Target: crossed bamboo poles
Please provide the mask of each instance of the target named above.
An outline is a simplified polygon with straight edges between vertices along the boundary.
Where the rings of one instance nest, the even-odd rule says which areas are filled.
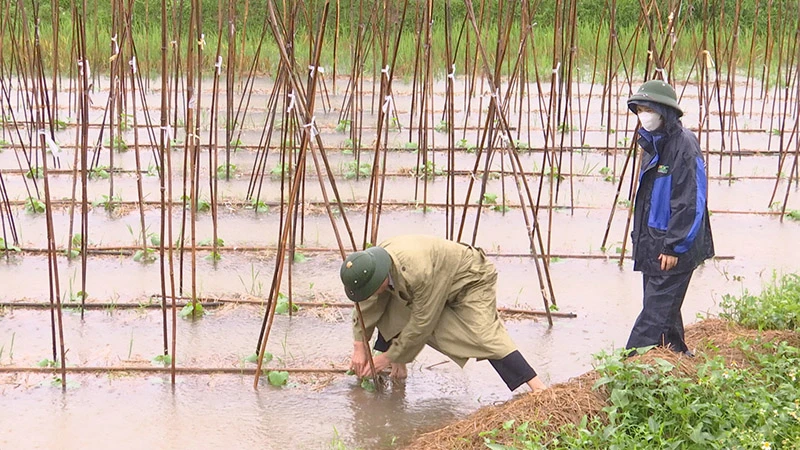
[[[551,213],[543,236],[538,211],[555,207],[562,181],[559,176],[590,129],[580,97],[575,50],[577,1],[557,1],[550,74],[539,74],[539,59],[545,52],[535,46],[533,17],[539,2],[523,2],[496,18],[498,40],[493,52],[483,44],[481,33],[488,27],[483,1],[477,11],[472,2],[464,3],[468,13],[459,24],[447,12],[445,58],[433,58],[431,2],[409,11],[409,3],[367,2],[354,15],[359,26],[351,30],[353,59],[340,118],[349,118],[354,157],[360,165],[363,133],[373,127],[364,118],[365,111],[378,112],[364,236],[357,240],[349,226],[324,146],[313,121],[318,97],[324,110],[328,89],[320,61],[330,3],[296,2],[278,12],[275,2],[269,2],[270,18],[263,26],[261,38],[281,42],[281,62],[268,108],[270,117],[251,172],[248,200],[260,198],[274,122],[282,117],[280,157],[293,171],[284,173],[279,247],[276,268],[257,349],[263,355],[270,329],[287,251],[293,251],[303,239],[306,163],[314,165],[341,254],[377,242],[390,150],[386,136],[392,125],[406,128],[410,139],[418,140],[418,183],[414,198],[427,207],[430,174],[423,170],[441,151],[430,131],[437,123],[432,97],[435,71],[443,69],[448,76],[442,122],[447,125],[446,160],[451,170],[457,149],[455,76],[466,80],[464,98],[467,112],[479,91],[489,95],[478,97],[480,130],[476,138],[478,153],[470,174],[469,193],[479,177],[479,193],[485,189],[490,160],[500,159],[502,171],[513,176],[548,319],[552,323],[547,301],[556,302],[549,276]],[[209,68],[202,62],[204,53],[214,51],[212,75],[212,111],[221,103],[221,67],[225,66],[225,166],[248,113],[260,48],[246,72],[241,57],[234,65],[236,9],[220,1],[216,48],[201,28],[199,1],[193,0],[187,31],[179,17],[167,14],[167,1],[161,2],[161,114],[158,132],[148,112],[138,124],[137,107],[147,111],[145,92],[150,81],[142,76],[132,30],[132,1],[116,0],[109,61],[105,64],[111,81],[99,139],[90,142],[89,96],[99,72],[91,73],[87,49],[87,3],[73,5],[72,53],[79,64],[68,71],[76,83],[74,102],[68,102],[78,118],[73,167],[73,200],[80,182],[80,241],[67,243],[80,249],[82,273],[81,292],[87,292],[89,223],[87,189],[87,174],[107,156],[109,163],[108,199],[115,198],[115,155],[102,145],[107,132],[112,151],[124,128],[133,126],[141,251],[149,253],[139,155],[150,148],[158,162],[162,214],[160,224],[161,301],[165,355],[176,353],[176,299],[187,295],[196,304],[196,254],[202,247],[196,241],[197,201],[204,175],[199,172],[201,155],[206,148],[211,172],[208,177],[214,227],[213,252],[217,251],[216,169],[220,147],[215,119],[207,137],[201,135],[200,98]],[[641,0],[640,31],[628,42],[620,42],[615,23],[616,0],[608,0],[609,37],[598,34],[598,47],[605,38],[607,51],[601,100],[607,135],[606,153],[616,159],[618,146],[611,143],[612,117],[620,118],[616,100],[631,94],[635,66],[645,53],[645,77],[665,77],[682,92],[697,72],[701,112],[697,127],[708,160],[712,154],[727,158],[730,174],[739,151],[735,88],[736,56],[741,52],[734,29],[705,28],[694,65],[684,81],[674,79],[674,41],[684,28],[688,15],[676,1],[667,5]],[[22,178],[31,198],[44,199],[48,233],[53,359],[61,362],[64,387],[64,345],[54,237],[48,177],[59,173],[61,161],[54,153],[48,154],[59,112],[57,95],[62,76],[57,65],[46,76],[38,33],[26,26],[30,14],[39,22],[38,10],[29,11],[15,2],[0,0],[4,7],[0,25],[14,44],[10,55],[0,48],[0,63],[3,117],[12,116],[12,126],[3,128],[19,143],[20,173],[42,167],[43,180]],[[755,21],[764,13],[779,32],[767,36],[764,71],[758,96],[748,75],[741,111],[758,99],[773,95],[772,109],[784,108],[783,115],[769,114],[767,129],[779,129],[777,174],[789,167],[788,181],[782,204],[781,221],[785,213],[792,180],[797,184],[798,154],[797,123],[786,119],[786,108],[800,96],[795,76],[800,70],[796,44],[785,37],[797,31],[779,7],[759,4]],[[414,87],[409,125],[400,124],[397,111],[392,108],[394,68],[403,25],[412,22],[419,36],[412,83]],[[445,236],[459,240],[470,233],[465,227],[468,210],[477,211],[471,242],[476,240],[483,195],[477,207],[459,204],[455,189],[456,170],[447,171]],[[543,143],[538,192],[533,197],[515,140],[536,134],[531,113],[538,108]],[[184,123],[181,225],[176,234],[171,219],[174,200],[172,148],[179,122]],[[630,199],[636,182],[632,144],[623,162],[618,184],[603,242],[604,248],[626,175],[630,176]],[[3,242],[18,244],[13,212],[0,172]],[[303,20],[314,51],[310,64],[300,64],[291,48]],[[772,54],[777,51],[777,78],[786,82],[769,88]],[[367,66],[375,67],[378,91],[365,89]],[[346,226],[344,244],[331,210],[334,202]],[[722,23],[732,18],[710,16],[708,2],[703,3],[706,25]],[[581,124],[580,143],[561,129]],[[522,18],[519,42],[510,42],[517,15]],[[236,103],[236,75],[244,74],[241,96]],[[720,135],[721,151],[713,151],[710,134]],[[338,43],[340,10],[337,2],[334,40]],[[538,105],[532,105],[529,88],[536,85]],[[781,175],[776,175],[771,204],[776,197]],[[766,100],[762,105],[760,127],[764,127]],[[171,349],[167,327],[172,310]],[[520,113],[512,126],[512,113],[525,110],[527,117]],[[756,47],[750,46],[750,61],[756,60]],[[229,50],[222,58],[223,33]],[[291,294],[292,259],[287,270]],[[464,118],[464,134],[471,118],[469,111]],[[177,370],[173,356],[171,367],[173,382]],[[53,28],[59,30],[58,16],[52,16]],[[601,73],[596,57],[592,73]],[[325,175],[334,199],[328,199]],[[331,87],[337,92],[336,68]],[[139,143],[140,129],[149,142]],[[615,131],[632,127],[613,124]],[[300,138],[299,148],[287,141]],[[242,22],[247,24],[247,1]],[[172,246],[178,234],[182,245]],[[503,178],[503,205],[507,193]]]

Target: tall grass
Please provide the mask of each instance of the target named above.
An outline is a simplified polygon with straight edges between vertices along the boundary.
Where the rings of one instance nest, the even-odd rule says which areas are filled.
[[[686,7],[680,17],[687,17],[685,27],[680,28],[677,39],[665,55],[674,63],[673,75],[678,78],[697,76],[697,64],[706,62],[702,52],[707,49],[715,60],[712,71],[725,78],[728,60],[736,61],[735,71],[745,74],[749,66],[759,68],[752,74],[760,78],[765,72],[760,69],[768,65],[774,81],[779,61],[788,66],[794,64],[788,54],[781,55],[778,50],[784,42],[784,52],[789,52],[797,26],[797,2],[772,2],[768,13],[762,4],[757,21],[753,2],[741,3],[739,30],[733,30],[719,22],[732,20],[734,2],[712,2],[709,11]],[[606,0],[581,0],[578,5],[578,22],[575,27],[574,52],[566,41],[559,55],[554,55],[553,42],[554,2],[540,2],[531,19],[534,24],[526,51],[527,71],[548,78],[557,58],[565,68],[571,55],[579,82],[605,73],[611,32]],[[339,1],[339,29],[335,28],[335,1],[330,12],[322,52],[322,65],[331,70],[335,59],[338,74],[350,74],[359,21],[370,30],[389,30],[392,47],[398,29],[402,29],[394,71],[396,76],[406,78],[412,76],[417,55],[417,40],[424,37],[417,28],[421,15],[418,4],[412,1],[404,23],[398,25],[399,11],[394,9],[387,24],[379,23],[373,29],[370,20],[383,20],[380,15],[372,15],[374,2]],[[239,1],[235,20],[238,60],[234,62],[239,73],[246,73],[253,63],[258,74],[274,75],[280,62],[277,44],[268,30],[261,52],[257,52],[267,14],[265,2]],[[621,72],[623,60],[629,77],[643,77],[647,62],[646,29],[640,26],[639,0],[617,0],[617,40],[614,44],[614,72]],[[150,77],[159,76],[161,48],[160,0],[137,0],[134,4],[132,32],[141,72]],[[45,67],[51,68],[57,64],[62,74],[75,66],[73,47],[74,18],[67,1],[62,0],[58,36],[54,36],[48,2],[38,8],[39,28]],[[108,73],[113,21],[108,0],[87,0],[89,7],[86,26],[88,58],[94,73]],[[487,6],[481,22],[481,41],[491,59],[508,21],[513,22],[503,73],[507,76],[514,63],[524,27],[519,9],[513,14],[497,10],[497,0],[475,3]],[[279,10],[286,11],[286,19],[294,16],[293,50],[299,69],[309,62],[310,39],[316,32],[323,1],[306,2],[307,10],[295,11],[289,8],[296,3],[277,1]],[[201,30],[207,43],[201,59],[202,70],[209,75],[215,70],[219,1],[201,0],[204,22]],[[446,40],[444,2],[434,2],[431,48],[436,76],[444,77],[450,65],[444,60]],[[184,56],[188,44],[185,38],[176,38],[178,25],[182,36],[188,35],[189,1],[170,0],[168,11],[170,22],[169,41],[176,39]],[[11,37],[32,40],[34,9],[25,5],[29,26],[25,36],[19,23],[3,32],[0,38],[7,55],[14,46]],[[462,74],[468,64],[482,70],[483,61],[475,61],[475,37],[470,38],[471,48],[465,48],[463,40],[455,57],[457,69]],[[453,30],[450,37],[454,44],[465,23],[466,11],[463,2],[453,1],[449,16]],[[382,60],[373,44],[365,60],[365,74],[375,73]],[[656,34],[653,38],[659,47],[671,38],[658,29],[661,25],[650,16]],[[734,32],[739,36],[735,54],[729,51]],[[53,49],[58,44],[60,61],[52,61]],[[227,36],[223,36],[221,54],[227,54]],[[22,18],[19,5],[12,12],[11,18]],[[572,28],[567,22],[561,31],[567,35]],[[243,23],[245,3],[248,7],[247,23]],[[368,32],[368,42],[380,37]],[[338,32],[338,48],[334,50],[334,37]],[[727,8],[726,15],[720,15],[719,7]],[[222,23],[228,23],[223,7]],[[467,33],[474,33],[467,21]],[[24,0],[21,5],[29,4],[34,0]],[[662,16],[670,11],[664,7]]]

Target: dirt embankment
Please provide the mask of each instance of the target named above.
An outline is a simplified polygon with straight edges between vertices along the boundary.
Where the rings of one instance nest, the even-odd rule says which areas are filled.
[[[566,382],[555,385],[542,394],[526,394],[500,405],[484,407],[464,419],[437,430],[420,435],[405,449],[421,450],[442,449],[452,450],[485,449],[484,441],[478,434],[483,431],[502,428],[503,423],[513,419],[517,423],[547,421],[546,430],[554,430],[568,423],[578,423],[584,415],[592,416],[598,414],[606,404],[607,394],[601,389],[595,390],[591,389],[599,376],[594,370]],[[773,341],[785,340],[793,345],[800,345],[800,333],[788,331],[770,331],[760,332],[743,328],[729,322],[711,318],[686,328],[686,340],[690,348],[705,349],[723,357],[728,365],[746,363],[745,355],[732,342],[743,337],[759,337]],[[664,359],[675,365],[677,375],[696,376],[697,366],[704,358],[689,358],[664,349],[654,349],[646,354],[634,357],[648,363],[657,358]]]

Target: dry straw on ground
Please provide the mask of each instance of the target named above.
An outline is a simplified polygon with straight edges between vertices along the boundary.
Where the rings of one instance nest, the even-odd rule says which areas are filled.
[[[606,404],[607,394],[603,389],[593,390],[593,386],[599,375],[593,370],[566,382],[555,385],[541,394],[525,394],[501,405],[484,407],[466,418],[440,429],[423,434],[410,444],[406,449],[445,449],[449,450],[486,449],[483,440],[478,434],[483,431],[502,428],[503,423],[512,420],[517,424],[547,422],[542,431],[555,431],[564,424],[578,423],[585,414],[590,417],[599,413]],[[722,356],[728,364],[742,365],[746,360],[745,355],[732,344],[736,339],[758,337],[771,341],[787,341],[793,345],[800,345],[800,333],[785,331],[758,331],[745,329],[729,322],[716,319],[709,319],[686,328],[686,340],[690,347],[698,349],[698,353]],[[657,348],[643,355],[634,357],[644,362],[651,362],[657,358],[666,360],[675,366],[676,373],[692,377],[696,376],[696,367],[704,358],[688,358],[665,349]],[[497,436],[498,441],[502,442],[502,436]]]

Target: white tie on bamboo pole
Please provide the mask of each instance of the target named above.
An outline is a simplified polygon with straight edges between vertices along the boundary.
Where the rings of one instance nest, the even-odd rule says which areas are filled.
[[[38,134],[44,136],[50,152],[55,158],[59,157],[61,153],[61,149],[52,138],[48,132],[43,129],[38,130]]]
[[[286,112],[289,113],[294,109],[295,103],[295,96],[293,91],[288,92],[289,104]]]

